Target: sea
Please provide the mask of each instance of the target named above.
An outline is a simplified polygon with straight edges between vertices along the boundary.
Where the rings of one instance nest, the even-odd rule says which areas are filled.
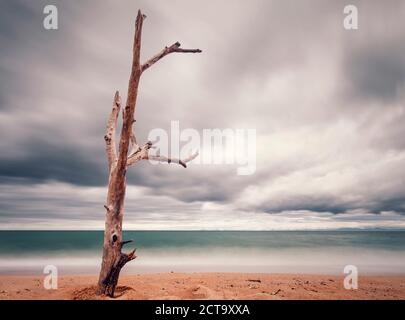
[[[357,268],[359,275],[364,274],[398,275],[405,274],[405,231],[389,231],[376,230],[372,231],[124,231],[124,240],[134,240],[124,247],[128,251],[137,248],[137,258],[125,266],[123,273],[131,274],[165,272],[232,272],[267,273],[343,274],[346,266],[353,266]],[[0,231],[0,275],[13,274],[37,275],[43,273],[47,266],[55,266],[60,274],[94,274],[100,270],[102,253],[103,231]]]

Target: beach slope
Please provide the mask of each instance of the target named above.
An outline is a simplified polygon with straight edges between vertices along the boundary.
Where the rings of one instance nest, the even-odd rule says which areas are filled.
[[[358,290],[346,290],[343,285],[343,276],[279,274],[229,273],[157,273],[148,274],[123,275],[120,280],[115,299],[157,299],[161,300],[180,299],[253,299],[257,300],[274,299],[400,299],[405,300],[405,276],[367,276],[359,277]],[[97,276],[72,275],[59,277],[57,290],[44,290],[44,276],[0,276],[0,299],[106,299],[95,294],[94,285],[97,281]]]

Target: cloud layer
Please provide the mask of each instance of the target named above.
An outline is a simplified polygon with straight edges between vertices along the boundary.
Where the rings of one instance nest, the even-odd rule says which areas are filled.
[[[204,50],[202,55],[170,55],[147,71],[142,79],[136,117],[136,131],[140,141],[145,141],[149,131],[155,128],[170,129],[170,121],[179,120],[181,128],[194,128],[200,131],[205,128],[253,128],[257,130],[257,170],[253,176],[237,176],[235,165],[192,165],[186,170],[180,167],[142,163],[129,170],[126,223],[128,228],[149,229],[237,229],[403,228],[405,221],[405,185],[403,171],[405,164],[405,92],[405,3],[401,1],[352,1],[359,9],[359,30],[349,32],[343,28],[343,1],[256,1],[250,2],[224,0],[209,4],[198,1],[108,1],[85,0],[78,6],[72,2],[55,1],[59,11],[59,30],[47,31],[42,28],[43,8],[48,1],[2,1],[0,13],[0,67],[2,84],[0,90],[0,189],[0,228],[102,228],[104,215],[102,208],[106,192],[107,174],[103,136],[113,94],[117,88],[125,96],[130,64],[134,18],[139,7],[147,14],[143,37],[142,60],[149,58],[164,46],[180,41],[184,47],[197,47]]]

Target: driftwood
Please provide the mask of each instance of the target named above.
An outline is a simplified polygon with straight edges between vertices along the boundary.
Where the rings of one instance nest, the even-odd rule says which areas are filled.
[[[105,138],[106,148],[109,170],[109,179],[106,209],[105,227],[102,264],[98,284],[98,293],[113,296],[118,280],[120,272],[126,263],[136,258],[135,249],[128,253],[122,252],[123,246],[133,240],[126,241],[122,239],[122,224],[124,213],[124,203],[126,187],[126,173],[128,167],[142,160],[152,160],[178,164],[185,167],[187,163],[195,158],[198,154],[193,155],[183,160],[166,157],[159,154],[149,155],[152,143],[148,142],[142,146],[139,146],[133,129],[138,87],[142,73],[168,54],[173,53],[201,53],[200,49],[182,49],[178,42],[164,49],[142,65],[140,59],[142,28],[146,16],[138,11],[135,26],[135,32],[133,50],[133,59],[128,88],[127,101],[122,111],[123,119],[119,143],[118,153],[115,139],[118,116],[122,108],[119,92],[115,92],[111,113],[108,120]]]

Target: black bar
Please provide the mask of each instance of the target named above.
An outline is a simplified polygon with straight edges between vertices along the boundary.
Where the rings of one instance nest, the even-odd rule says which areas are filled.
[[[332,317],[346,319],[355,316],[364,317],[368,315],[375,317],[379,316],[386,318],[390,315],[401,314],[405,308],[405,301],[301,301],[290,300],[276,301],[210,300],[199,301],[193,300],[171,301],[53,301],[0,301],[1,314],[11,314],[15,316],[48,316],[54,319],[62,317],[83,317],[86,313],[93,319],[98,316],[107,319],[125,318],[130,319],[152,319],[161,320],[171,319],[175,320],[182,319],[276,319],[274,320],[296,317],[327,319]]]

